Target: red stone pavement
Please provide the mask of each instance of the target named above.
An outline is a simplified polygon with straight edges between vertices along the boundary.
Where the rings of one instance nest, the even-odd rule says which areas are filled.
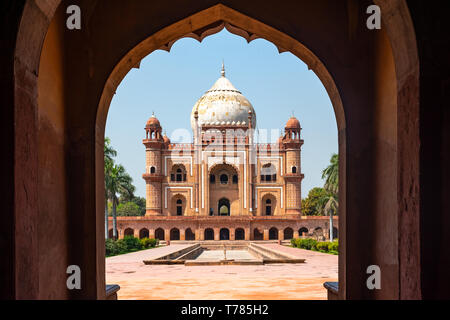
[[[306,262],[302,264],[277,264],[242,266],[197,266],[171,265],[144,265],[142,259],[150,259],[180,249],[187,245],[174,245],[147,250],[109,258],[106,259],[106,280],[108,284],[118,284],[122,287],[118,294],[119,299],[179,300],[212,299],[222,300],[229,299],[273,299],[277,300],[302,299],[326,299],[327,293],[323,286],[324,281],[337,281],[338,273],[338,256],[282,246],[275,244],[263,244],[271,248],[285,252],[300,258],[305,258]]]

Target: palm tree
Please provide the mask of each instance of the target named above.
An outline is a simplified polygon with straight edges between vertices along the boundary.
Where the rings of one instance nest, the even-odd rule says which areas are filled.
[[[106,188],[108,197],[112,203],[113,227],[113,236],[116,240],[117,236],[117,220],[116,209],[119,202],[118,198],[118,194],[127,195],[133,198],[134,196],[135,187],[133,185],[131,176],[127,173],[122,165],[116,165],[112,164],[108,169],[108,174],[105,178]],[[106,165],[105,168],[106,171]]]
[[[330,192],[328,194],[322,197],[319,201],[319,209],[320,213],[324,215],[328,215],[330,220],[329,222],[330,230],[329,229],[330,235],[330,240],[332,243],[333,239],[333,214],[337,214],[339,205],[339,203],[336,195]]]
[[[326,179],[325,182],[324,189],[329,193],[322,198],[319,205],[321,212],[325,214],[330,216],[330,241],[333,241],[333,213],[337,214],[338,207],[339,205],[338,201],[339,185],[339,158],[338,154],[333,154],[330,160],[330,165],[322,171],[322,179]]]
[[[324,188],[328,191],[333,193],[337,195],[338,194],[339,184],[339,157],[337,154],[333,154],[330,160],[330,165],[323,170],[322,175],[322,179],[326,179],[325,182]]]
[[[111,146],[111,142],[109,138],[105,136],[104,143],[104,157],[105,179],[105,238],[108,239],[109,235],[108,228],[109,230],[108,223],[108,215],[109,217],[108,208],[108,196],[107,187],[106,183],[111,169],[114,164],[114,162],[113,157],[117,156],[117,151]]]

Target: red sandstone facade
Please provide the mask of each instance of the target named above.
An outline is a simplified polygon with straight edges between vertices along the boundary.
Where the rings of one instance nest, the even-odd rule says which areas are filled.
[[[164,240],[254,240],[287,239],[308,233],[322,236],[325,226],[320,219],[312,219],[306,227],[301,215],[301,182],[304,176],[301,172],[301,148],[303,141],[300,136],[301,128],[300,123],[294,116],[286,123],[284,135],[280,136],[276,143],[255,143],[256,114],[251,104],[231,83],[225,76],[225,71],[222,67],[222,75],[211,88],[198,101],[192,110],[191,123],[195,141],[190,144],[172,144],[167,136],[163,136],[160,121],[153,115],[145,126],[146,135],[143,143],[146,149],[146,172],[142,175],[146,182],[146,218],[119,219],[120,236],[133,234],[138,237],[149,236]],[[310,225],[312,221],[316,222],[315,226]]]

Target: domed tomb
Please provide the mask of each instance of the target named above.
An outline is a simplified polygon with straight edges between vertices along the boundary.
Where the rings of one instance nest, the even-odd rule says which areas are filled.
[[[194,106],[191,115],[191,126],[194,131],[195,123],[194,113],[198,111],[198,122],[200,126],[208,125],[209,126],[249,126],[249,114],[251,114],[252,124],[252,128],[256,128],[256,115],[253,107],[246,97],[241,94],[225,76],[225,70],[223,65],[221,75],[221,76],[215,83],[197,102]]]

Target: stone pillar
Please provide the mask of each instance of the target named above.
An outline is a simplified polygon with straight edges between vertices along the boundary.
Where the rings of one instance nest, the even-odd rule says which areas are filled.
[[[216,241],[220,240],[220,228],[214,228],[214,240]]]
[[[299,238],[299,234],[298,230],[296,231],[294,231],[293,236],[294,239]]]
[[[284,240],[284,231],[281,229],[279,229],[278,232],[278,240]]]
[[[198,241],[202,240],[201,233],[202,235],[202,231],[201,229],[197,229],[193,232],[195,232],[195,240]]]
[[[264,229],[263,232],[263,240],[269,240],[269,229]]]
[[[249,228],[245,228],[245,237],[244,239],[248,241],[249,240],[251,239],[251,229]]]
[[[152,239],[153,238],[154,240],[155,236],[155,229],[149,229],[149,238]]]
[[[185,229],[180,229],[180,240],[185,240]]]
[[[229,228],[230,236],[230,240],[235,240],[235,228]]]
[[[134,234],[132,235],[136,238],[139,238],[139,229],[138,228],[134,228],[136,229],[132,229],[134,230]]]
[[[165,241],[171,240],[170,239],[170,229],[164,229],[165,237]]]
[[[124,238],[124,234],[123,230],[118,228],[117,231],[118,235],[118,239],[122,239]]]

